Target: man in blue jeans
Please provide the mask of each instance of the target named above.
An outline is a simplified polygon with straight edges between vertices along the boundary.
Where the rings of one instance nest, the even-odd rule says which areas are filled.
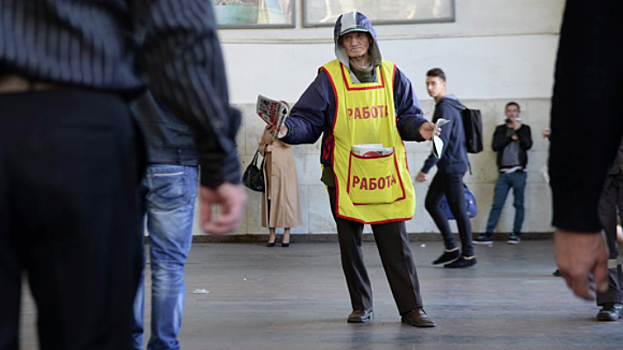
[[[474,240],[474,244],[492,244],[492,236],[498,221],[509,191],[513,188],[515,214],[513,231],[508,241],[509,244],[518,244],[521,239],[521,228],[524,218],[524,193],[527,176],[525,170],[528,161],[527,152],[532,146],[531,132],[529,126],[523,123],[520,117],[520,106],[515,102],[508,102],[505,108],[506,119],[504,124],[497,126],[493,136],[492,147],[497,153],[497,163],[499,171],[499,176],[494,189],[494,197],[487,224],[486,233],[480,235]]]
[[[141,224],[146,220],[149,237],[150,260],[152,275],[152,288],[151,337],[148,343],[148,349],[181,349],[177,336],[181,327],[184,299],[186,290],[183,277],[185,263],[191,246],[194,209],[198,186],[198,160],[192,135],[188,127],[170,114],[159,107],[149,93],[144,93],[134,104],[135,115],[145,136],[145,140],[148,147],[148,166],[146,174],[139,187],[137,202],[140,206]],[[132,331],[133,349],[143,349],[144,311],[144,274],[143,272],[134,304],[134,317]],[[142,239],[144,231],[142,226],[139,231]],[[143,254],[143,266],[146,261]]]

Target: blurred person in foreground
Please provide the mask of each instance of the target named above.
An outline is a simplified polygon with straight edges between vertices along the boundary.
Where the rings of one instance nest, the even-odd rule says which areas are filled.
[[[623,47],[612,43],[623,43],[623,2],[606,0],[589,1],[577,0],[568,0],[564,14],[557,59],[551,115],[551,141],[549,165],[553,200],[553,224],[556,228],[555,237],[555,250],[557,264],[568,285],[577,296],[589,300],[594,300],[594,288],[605,293],[608,289],[608,253],[598,212],[600,198],[609,169],[612,165],[623,135],[623,105],[620,97],[623,92]],[[587,117],[594,128],[587,128]]]
[[[245,201],[234,137],[240,124],[240,113],[230,106],[221,52],[211,3],[201,0],[94,0],[76,1],[0,0],[0,222],[0,349],[17,349],[18,343],[22,271],[27,271],[30,288],[37,305],[39,344],[44,349],[129,349],[131,341],[132,306],[140,275],[142,240],[135,232],[138,226],[135,191],[145,169],[144,144],[129,112],[129,103],[147,84],[159,104],[187,123],[194,134],[201,171],[202,228],[212,234],[237,230]],[[213,219],[210,214],[216,203],[221,209],[219,216]]]

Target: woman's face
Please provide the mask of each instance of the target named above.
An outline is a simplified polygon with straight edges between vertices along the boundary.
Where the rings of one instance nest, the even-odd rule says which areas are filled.
[[[363,56],[367,53],[371,43],[370,38],[368,33],[364,32],[352,32],[344,35],[340,38],[342,45],[345,49],[349,57],[354,58]]]

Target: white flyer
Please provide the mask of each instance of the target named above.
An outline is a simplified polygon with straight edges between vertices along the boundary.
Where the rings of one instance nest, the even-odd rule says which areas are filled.
[[[439,118],[435,124],[435,127],[433,133],[433,137],[432,141],[433,145],[433,153],[435,157],[440,158],[442,154],[444,145],[443,141],[437,134],[442,126],[447,124],[451,122],[451,121],[443,118]]]

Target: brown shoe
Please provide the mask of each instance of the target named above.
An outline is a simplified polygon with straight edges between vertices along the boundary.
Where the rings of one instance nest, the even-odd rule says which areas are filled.
[[[372,322],[374,319],[374,313],[372,309],[367,309],[369,310],[354,310],[348,317],[347,323],[365,323]]]
[[[402,322],[416,327],[434,327],[437,325],[427,315],[423,309],[419,308],[420,309],[415,309],[403,315],[402,316]]]

